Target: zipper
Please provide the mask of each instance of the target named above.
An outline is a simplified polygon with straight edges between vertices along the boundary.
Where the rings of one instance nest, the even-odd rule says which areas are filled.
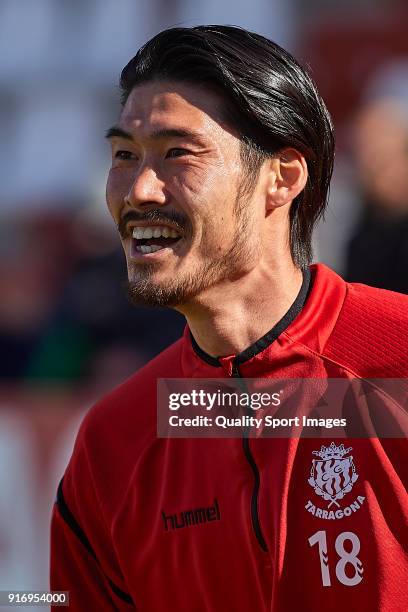
[[[249,429],[245,429],[243,436],[243,450],[245,457],[249,464],[252,470],[254,478],[254,485],[251,500],[251,520],[253,529],[256,537],[261,548],[264,552],[269,552],[263,535],[259,517],[259,510],[258,503],[260,483],[260,474],[258,468],[251,451],[249,441]],[[242,378],[237,365],[234,360],[232,363],[232,372],[231,377],[236,378]]]

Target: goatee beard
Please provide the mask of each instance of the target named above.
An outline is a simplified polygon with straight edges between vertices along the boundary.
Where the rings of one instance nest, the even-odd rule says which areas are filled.
[[[136,281],[126,281],[125,288],[128,299],[133,306],[139,306],[163,308],[166,307],[175,307],[188,300],[188,292],[184,286],[168,287],[162,287],[155,285],[147,278]]]
[[[144,275],[136,280],[130,280],[125,282],[125,288],[128,299],[132,305],[137,306],[158,307],[158,308],[182,306],[190,301],[199,293],[221,279],[223,270],[225,271],[224,261],[210,263],[200,274],[192,275],[186,278],[177,280],[170,281],[166,285],[162,285],[155,283],[151,279],[153,272],[153,267],[144,269]]]

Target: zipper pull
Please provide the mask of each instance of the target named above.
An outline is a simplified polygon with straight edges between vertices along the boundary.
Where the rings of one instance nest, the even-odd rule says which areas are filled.
[[[232,363],[231,377],[237,378],[241,378],[241,375],[238,368],[238,367],[234,360]]]

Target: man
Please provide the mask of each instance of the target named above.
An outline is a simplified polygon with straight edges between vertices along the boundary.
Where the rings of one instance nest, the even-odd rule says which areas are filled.
[[[403,584],[403,519],[406,500],[403,485],[402,440],[373,439],[348,440],[347,449],[331,440],[237,437],[226,439],[157,438],[156,431],[156,383],[159,378],[368,378],[407,377],[407,297],[363,286],[351,286],[323,265],[310,266],[312,228],[325,207],[333,160],[333,135],[329,115],[309,76],[286,51],[261,36],[231,26],[205,26],[164,31],[145,45],[122,71],[123,107],[118,124],[107,132],[112,146],[112,163],[107,186],[107,202],[121,237],[127,260],[130,298],[136,303],[172,307],[186,315],[185,336],[95,406],[82,423],[70,464],[59,487],[52,523],[51,588],[69,591],[72,610],[217,611],[341,610],[345,608],[390,611],[405,610],[408,602]],[[354,475],[337,496],[321,491],[311,466],[339,465],[344,459]],[[320,503],[323,492],[333,507]]]

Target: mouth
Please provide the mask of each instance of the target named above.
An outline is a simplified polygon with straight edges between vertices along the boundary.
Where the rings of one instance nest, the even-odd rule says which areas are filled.
[[[137,226],[132,228],[132,255],[148,255],[169,248],[174,249],[175,245],[180,241],[182,237],[181,233],[177,230],[167,226],[154,225],[150,226]]]

